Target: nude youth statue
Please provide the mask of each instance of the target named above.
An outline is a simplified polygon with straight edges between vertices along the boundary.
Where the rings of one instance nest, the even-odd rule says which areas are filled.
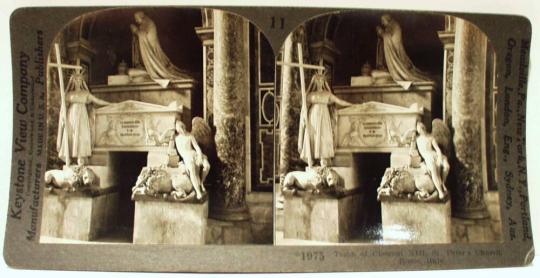
[[[415,141],[416,144],[412,144],[411,149],[415,145],[425,163],[427,169],[438,192],[439,199],[444,199],[447,193],[447,189],[445,185],[445,181],[448,175],[449,169],[449,164],[447,158],[442,152],[435,138],[427,132],[424,123],[418,122],[416,128],[418,135]]]
[[[187,131],[184,123],[180,121],[176,121],[175,128],[176,133],[175,140],[176,149],[183,161],[196,194],[196,198],[200,201],[206,191],[203,183],[210,169],[210,165],[206,156],[202,152],[195,138],[191,133]]]

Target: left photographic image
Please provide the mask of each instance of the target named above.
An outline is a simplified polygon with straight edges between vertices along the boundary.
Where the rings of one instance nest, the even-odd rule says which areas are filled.
[[[84,14],[67,23],[57,35],[50,48],[47,71],[47,170],[44,176],[45,187],[41,220],[40,243],[62,244],[66,243],[85,244],[95,243],[189,245],[222,244],[273,244],[273,153],[273,138],[274,54],[264,35],[247,19],[226,11],[203,8],[120,8],[103,10]]]

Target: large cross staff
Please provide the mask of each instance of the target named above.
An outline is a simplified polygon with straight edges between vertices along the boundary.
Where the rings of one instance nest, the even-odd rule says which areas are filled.
[[[63,73],[63,69],[72,69],[78,72],[83,68],[79,65],[72,65],[62,64],[61,60],[59,44],[55,43],[55,47],[56,61],[58,63],[49,63],[48,67],[56,67],[58,71],[59,84],[61,96],[61,108],[62,114],[59,116],[62,118],[64,125],[63,135],[65,142],[64,153],[66,162],[66,166],[70,166],[71,162],[69,150],[68,130],[69,126],[67,122],[67,106],[65,92]]]
[[[295,67],[299,68],[301,89],[302,98],[301,121],[303,120],[305,124],[309,134],[310,130],[310,126],[308,121],[307,100],[307,94],[306,90],[304,69],[308,69],[317,70],[321,73],[325,70],[325,67],[321,65],[312,65],[303,63],[303,49],[301,43],[297,43],[298,63],[281,62],[277,62],[278,65],[286,66]],[[307,140],[307,151],[308,163],[311,168],[312,165],[312,156],[311,151],[310,140]]]

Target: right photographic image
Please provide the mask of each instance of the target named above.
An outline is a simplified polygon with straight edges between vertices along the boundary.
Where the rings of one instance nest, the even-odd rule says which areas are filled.
[[[274,243],[278,245],[441,244],[498,242],[502,241],[497,169],[496,114],[497,85],[496,54],[486,35],[473,23],[455,16],[431,13],[364,11],[331,13],[315,17],[299,26],[288,36],[276,57],[276,114],[279,118],[274,122],[275,224]]]

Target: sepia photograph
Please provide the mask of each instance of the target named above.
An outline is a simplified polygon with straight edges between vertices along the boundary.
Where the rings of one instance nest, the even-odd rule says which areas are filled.
[[[112,2],[102,6],[97,2],[83,5],[22,6],[9,10],[9,50],[7,84],[11,86],[13,101],[7,113],[10,149],[9,186],[5,187],[7,208],[3,250],[4,263],[13,273],[19,269],[40,270],[215,273],[326,273],[362,271],[410,271],[529,266],[534,261],[533,221],[535,181],[529,179],[537,156],[526,152],[537,145],[524,125],[530,111],[533,87],[528,87],[529,78],[535,77],[531,67],[533,22],[524,12],[454,9],[446,6],[387,3],[327,4],[333,7],[299,2],[289,6],[275,3],[213,6],[213,2],[192,4],[155,2],[146,5]]]
[[[277,58],[279,123],[276,127],[278,157],[276,164],[276,212],[275,245],[484,243],[502,241],[496,158],[495,100],[497,96],[495,54],[486,35],[471,22],[454,16],[430,13],[362,11],[333,13],[316,17],[298,26],[286,39]]]
[[[118,8],[86,13],[68,23],[56,37],[49,53],[47,107],[48,153],[40,239],[40,243],[108,243],[191,245],[218,244],[272,244],[273,232],[273,163],[272,152],[265,154],[265,150],[273,148],[273,138],[266,135],[273,130],[273,83],[267,81],[273,78],[273,53],[262,33],[244,17],[224,11],[202,8]]]

